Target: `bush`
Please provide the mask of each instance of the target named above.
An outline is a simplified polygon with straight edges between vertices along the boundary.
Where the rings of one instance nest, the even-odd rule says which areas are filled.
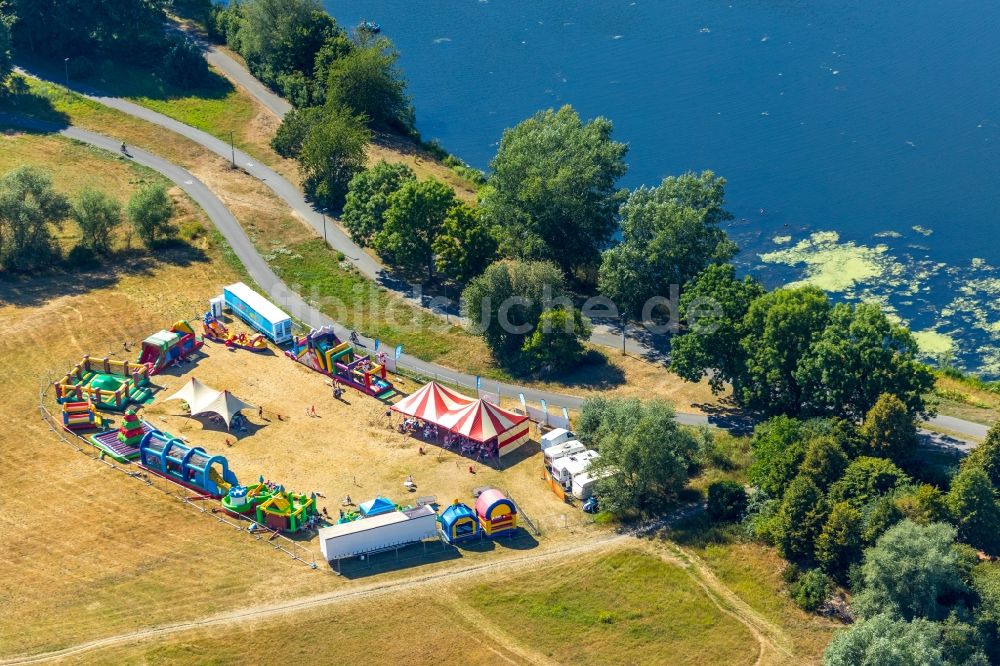
[[[173,204],[168,195],[165,186],[158,183],[146,185],[133,194],[128,203],[127,210],[127,215],[140,239],[149,247],[172,232],[168,222],[172,215]]]
[[[98,191],[87,188],[81,192],[73,207],[72,215],[82,233],[81,245],[95,254],[104,254],[111,250],[113,239],[113,235],[121,220],[121,206],[119,202]]]
[[[208,73],[208,65],[197,44],[192,40],[186,37],[174,37],[168,41],[162,64],[162,71],[165,81],[182,88],[196,87],[207,79]]]
[[[814,612],[819,609],[829,596],[832,588],[830,580],[823,572],[817,569],[812,569],[803,574],[793,586],[792,590],[792,596],[797,605],[809,612]]]
[[[707,508],[709,516],[716,522],[732,522],[741,520],[747,508],[748,502],[748,496],[743,486],[735,481],[724,480],[712,483],[708,488],[708,495]]]

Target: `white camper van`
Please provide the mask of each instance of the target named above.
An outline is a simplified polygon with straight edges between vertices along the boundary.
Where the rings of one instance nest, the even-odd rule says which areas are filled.
[[[553,462],[564,457],[580,453],[586,450],[586,446],[577,440],[573,439],[561,443],[544,450],[543,457],[543,463],[546,469],[551,471]]]

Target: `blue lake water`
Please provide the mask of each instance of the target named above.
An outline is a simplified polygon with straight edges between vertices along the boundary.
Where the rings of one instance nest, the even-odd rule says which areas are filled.
[[[744,247],[739,263],[771,286],[806,279],[822,285],[839,298],[876,300],[911,326],[929,351],[952,346],[967,367],[1000,374],[1000,249],[994,239],[1000,212],[1000,4],[992,0],[917,0],[909,4],[851,0],[794,1],[625,0],[524,2],[488,0],[325,0],[328,10],[346,27],[365,19],[377,21],[398,47],[416,107],[419,130],[474,166],[487,169],[503,130],[540,109],[571,103],[584,117],[606,116],[614,122],[616,139],[630,143],[625,187],[656,183],[665,175],[708,168],[727,178],[729,206],[737,218],[727,231]]]

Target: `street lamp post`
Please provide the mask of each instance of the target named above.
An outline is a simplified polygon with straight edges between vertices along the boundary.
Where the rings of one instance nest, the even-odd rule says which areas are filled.
[[[327,227],[325,215],[324,213],[321,213],[322,218],[323,222],[323,228],[324,242],[328,244],[327,237]]]
[[[231,140],[232,162],[232,168],[234,169],[236,168],[235,159],[234,136],[233,130],[230,131]]]
[[[626,334],[627,320],[626,316],[622,315],[621,319],[622,341],[622,354],[626,356]]]
[[[70,58],[66,57],[64,60],[65,72],[65,76],[66,86],[69,87],[69,82],[68,65]]]

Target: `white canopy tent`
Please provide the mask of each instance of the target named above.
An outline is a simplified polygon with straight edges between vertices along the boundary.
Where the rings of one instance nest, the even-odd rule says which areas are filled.
[[[235,415],[245,408],[254,407],[227,391],[219,391],[211,388],[193,378],[179,390],[167,398],[167,400],[181,399],[188,403],[192,416],[205,413],[213,413],[219,415],[225,422],[228,430]]]

